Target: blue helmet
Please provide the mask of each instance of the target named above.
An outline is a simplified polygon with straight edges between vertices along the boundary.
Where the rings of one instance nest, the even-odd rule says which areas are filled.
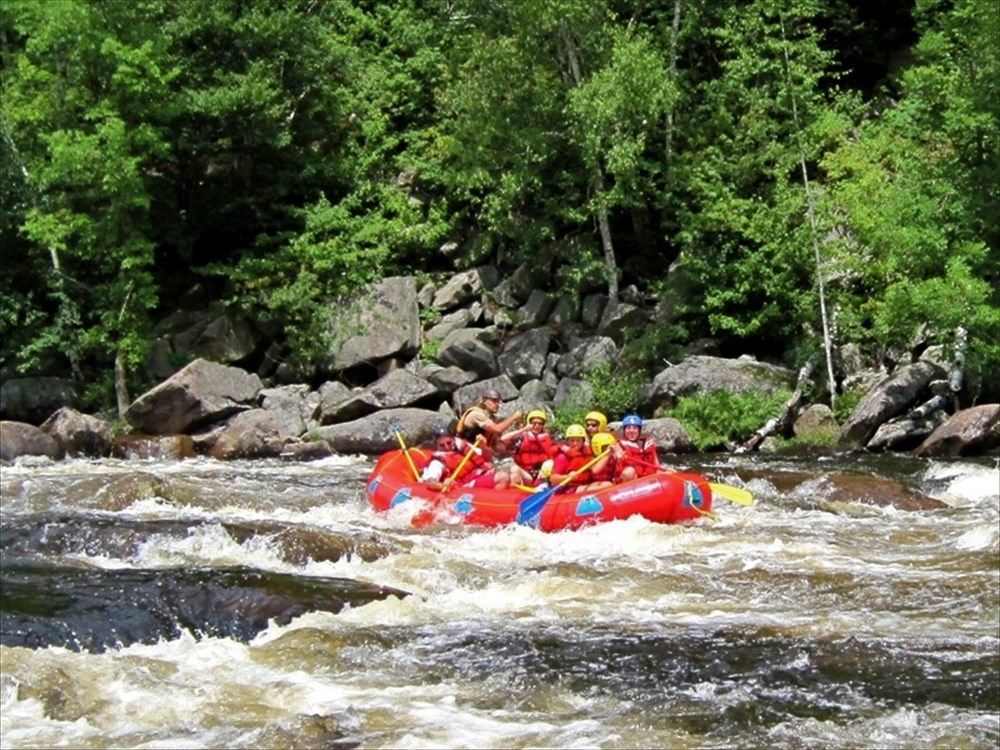
[[[622,421],[622,428],[626,427],[633,426],[637,427],[641,429],[643,425],[643,421],[641,417],[635,414],[629,414],[624,417]]]

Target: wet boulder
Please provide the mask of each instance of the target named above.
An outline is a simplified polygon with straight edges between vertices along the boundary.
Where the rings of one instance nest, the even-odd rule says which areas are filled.
[[[0,422],[0,460],[11,461],[22,456],[44,456],[54,459],[62,458],[63,452],[60,446],[54,438],[36,426],[26,423],[6,420]]]
[[[107,421],[91,415],[83,414],[69,407],[63,407],[56,411],[42,424],[41,429],[55,439],[66,455],[100,457],[107,456],[110,451],[112,435],[111,425]]]
[[[1000,445],[1000,404],[985,404],[957,412],[932,432],[914,452],[919,456],[950,456],[969,455],[989,450]]]
[[[778,492],[799,497],[812,505],[831,507],[830,503],[855,503],[882,507],[889,506],[902,510],[919,511],[939,509],[948,507],[946,503],[918,492],[897,480],[867,474],[848,472],[832,472],[818,475],[802,472],[741,468],[738,472],[742,480],[762,479],[772,484]]]
[[[134,401],[125,413],[125,418],[135,429],[148,434],[161,435],[184,433],[207,423],[223,419],[253,407],[262,388],[260,378],[239,368],[227,366],[199,358]]]
[[[421,331],[415,278],[411,277],[388,277],[369,287],[350,305],[339,303],[332,310],[331,333],[335,339],[342,341],[328,365],[331,370],[341,371],[363,364],[373,364],[396,355],[405,359],[413,356],[419,350]]]
[[[947,413],[942,410],[937,410],[926,416],[916,418],[912,417],[898,418],[882,424],[868,442],[866,448],[873,451],[884,450],[908,450],[914,448],[948,418]]]
[[[882,381],[862,398],[841,430],[840,443],[845,446],[864,446],[871,439],[880,425],[906,411],[931,381],[942,377],[945,373],[939,366],[930,362],[923,361],[901,367],[893,374]]]
[[[212,457],[221,460],[267,458],[276,457],[280,455],[289,439],[298,436],[289,432],[288,425],[277,413],[263,409],[254,409],[235,415],[216,433],[208,452]]]
[[[790,391],[794,386],[797,374],[790,369],[767,363],[746,356],[735,359],[696,355],[687,357],[677,365],[671,366],[661,371],[644,391],[643,401],[646,406],[653,409],[663,406],[673,406],[682,396],[717,391],[726,391],[732,393],[774,392],[784,389]]]
[[[0,387],[0,419],[39,425],[58,409],[65,406],[74,407],[78,404],[78,396],[74,383],[69,379],[54,377],[24,377],[5,379]]]
[[[414,444],[430,441],[438,431],[448,429],[453,421],[448,416],[426,409],[400,408],[384,410],[352,421],[321,427],[309,435],[311,439],[325,440],[337,453],[379,454],[398,447],[396,431],[401,432],[408,444]]]
[[[537,328],[513,337],[507,342],[498,358],[500,368],[515,384],[520,385],[530,380],[541,378],[546,365],[548,352],[552,339],[551,331],[544,328]]]
[[[191,435],[147,435],[134,433],[116,438],[112,441],[111,454],[114,458],[131,459],[180,460],[195,456],[195,442]]]

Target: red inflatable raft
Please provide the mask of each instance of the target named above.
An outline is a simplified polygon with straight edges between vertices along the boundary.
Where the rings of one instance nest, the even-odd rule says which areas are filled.
[[[402,503],[419,501],[443,513],[452,513],[470,525],[495,526],[521,522],[547,532],[579,528],[586,525],[638,515],[657,523],[674,523],[700,518],[712,509],[712,493],[706,478],[695,473],[661,472],[588,493],[561,492],[552,496],[540,513],[526,522],[519,516],[522,503],[531,494],[517,489],[496,490],[454,487],[442,494],[416,482],[402,450],[393,450],[381,456],[367,480],[366,495],[375,510],[385,511]],[[409,453],[419,472],[428,462],[428,454],[418,449],[410,449]]]

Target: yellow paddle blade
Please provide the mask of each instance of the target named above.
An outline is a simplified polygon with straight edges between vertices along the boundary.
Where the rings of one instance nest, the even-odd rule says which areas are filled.
[[[739,505],[753,506],[753,496],[749,491],[736,487],[730,485],[714,483],[709,483],[709,486],[712,491],[714,497],[722,498]]]

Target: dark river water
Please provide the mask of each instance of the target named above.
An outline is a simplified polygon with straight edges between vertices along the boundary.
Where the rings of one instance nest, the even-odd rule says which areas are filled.
[[[694,464],[713,479],[751,489],[758,503],[750,508],[718,502],[715,517],[684,526],[657,525],[638,518],[549,535],[522,526],[486,531],[454,525],[412,529],[405,504],[382,516],[371,511],[361,493],[372,461],[342,456],[314,463],[242,462],[41,461],[1,466],[0,743],[3,747],[186,748],[194,747],[369,748],[863,747],[996,749],[1000,743],[1000,480],[994,460],[949,462],[859,458],[788,460],[719,456]],[[948,505],[936,510],[904,511],[830,495],[828,474],[845,469],[893,479]],[[793,489],[780,490],[766,476],[787,469],[809,475]]]

